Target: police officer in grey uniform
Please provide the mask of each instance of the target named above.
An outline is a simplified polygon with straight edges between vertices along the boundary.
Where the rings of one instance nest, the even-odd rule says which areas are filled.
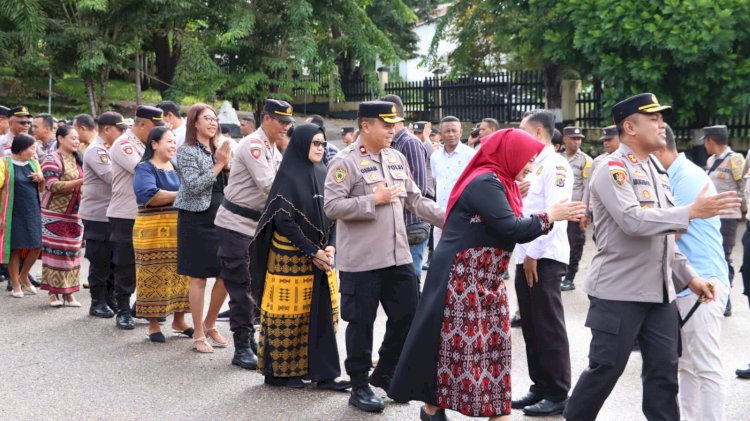
[[[403,210],[409,210],[429,223],[442,227],[445,211],[434,202],[422,196],[411,177],[406,159],[402,154],[389,147],[395,134],[395,123],[404,120],[397,116],[395,104],[383,101],[372,101],[360,103],[358,115],[361,137],[334,157],[329,167],[325,185],[324,209],[329,218],[337,220],[338,267],[340,271],[341,317],[348,322],[346,333],[347,357],[344,364],[351,379],[352,389],[349,403],[365,411],[379,411],[384,408],[383,401],[375,396],[368,384],[368,376],[372,363],[373,326],[380,302],[388,317],[385,336],[379,352],[379,362],[369,379],[370,384],[387,390],[417,306],[417,284],[408,242]]]
[[[254,305],[250,296],[249,247],[273,182],[283,158],[275,143],[283,136],[294,121],[292,114],[292,107],[286,102],[268,98],[261,113],[261,126],[254,132],[242,139],[237,146],[232,160],[228,185],[224,188],[224,198],[215,218],[215,223],[219,240],[218,254],[221,267],[221,273],[229,298],[229,314],[230,328],[233,332],[235,348],[232,364],[254,371],[257,367],[257,345],[255,340],[253,323]]]
[[[115,293],[118,307],[116,322],[117,328],[129,330],[134,329],[134,322],[131,314],[130,299],[135,290],[136,276],[133,243],[133,228],[138,209],[133,186],[134,171],[143,154],[150,130],[157,126],[164,126],[162,110],[149,106],[138,106],[134,126],[126,131],[123,138],[116,141],[109,150],[112,167],[112,197],[106,213],[110,223],[110,240],[113,250],[114,276]]]
[[[718,193],[733,191],[741,195],[744,189],[745,182],[744,178],[745,158],[739,153],[733,151],[728,143],[728,128],[724,125],[705,127],[703,130],[704,134],[702,138],[707,152],[710,156],[707,161],[707,173],[714,184]],[[733,281],[735,271],[732,265],[731,255],[735,245],[737,228],[742,215],[740,209],[736,209],[731,215],[725,215],[721,217],[721,232],[723,239],[723,246],[729,272],[730,286]],[[728,300],[724,315],[731,316],[731,301]]]
[[[91,297],[90,315],[102,318],[112,318],[118,309],[114,295],[114,282],[112,266],[112,245],[109,240],[110,228],[107,211],[112,195],[112,163],[108,148],[128,129],[121,114],[114,112],[104,112],[98,119],[99,134],[83,155],[84,180],[83,185],[84,194],[79,207],[79,215],[84,223],[85,257],[90,261],[88,279]]]
[[[675,207],[666,173],[650,154],[665,146],[666,126],[661,114],[672,108],[660,105],[654,95],[645,92],[614,105],[612,112],[622,142],[620,148],[608,157],[607,163],[596,171],[590,184],[598,248],[583,290],[589,295],[590,307],[586,322],[592,333],[588,366],[581,375],[569,399],[564,415],[567,420],[594,420],[625,367],[635,340],[640,342],[642,360],[643,401],[642,406],[645,417],[650,420],[679,420],[677,368],[679,337],[679,315],[675,303],[675,290],[680,291],[686,287],[709,300],[713,298],[709,282],[699,277],[675,246],[674,234],[687,230],[690,219],[711,217],[725,213],[731,208],[739,207],[740,199],[730,192],[707,197],[705,188],[691,206]]]
[[[565,127],[562,132],[565,151],[561,153],[567,160],[573,171],[573,193],[571,201],[583,201],[585,185],[589,182],[592,163],[592,158],[580,149],[581,143],[585,137],[580,127]],[[570,249],[570,258],[564,278],[561,284],[561,291],[575,290],[574,282],[585,244],[588,221],[584,218],[577,223],[568,223],[567,232]]]

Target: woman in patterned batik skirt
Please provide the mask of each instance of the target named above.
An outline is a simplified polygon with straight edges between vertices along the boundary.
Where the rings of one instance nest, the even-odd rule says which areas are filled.
[[[328,219],[323,210],[323,197],[326,168],[321,162],[326,144],[323,128],[313,124],[304,124],[295,128],[291,140],[269,194],[269,198],[258,224],[258,228],[250,249],[251,288],[253,297],[261,308],[258,353],[258,368],[263,374],[267,385],[295,388],[304,387],[303,378],[308,378],[321,389],[343,390],[351,386],[349,381],[340,380],[340,364],[335,334],[338,320],[338,287],[334,268],[334,222]]]
[[[524,179],[531,169],[533,160],[544,146],[522,130],[507,129],[499,131],[483,140],[481,148],[458,179],[449,199],[442,239],[434,253],[420,302],[388,393],[397,402],[420,400],[427,404],[421,408],[421,419],[446,420],[445,408],[470,416],[506,419],[511,410],[511,340],[507,291],[502,277],[515,244],[528,242],[548,232],[554,222],[583,212],[583,204],[556,204],[545,213],[523,217],[521,196],[516,181]]]

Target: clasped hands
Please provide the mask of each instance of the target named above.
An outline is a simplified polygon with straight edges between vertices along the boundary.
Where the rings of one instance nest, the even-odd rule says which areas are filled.
[[[314,265],[319,269],[325,272],[328,272],[332,270],[334,265],[335,247],[331,246],[328,246],[324,249],[319,249],[316,253],[312,260]]]

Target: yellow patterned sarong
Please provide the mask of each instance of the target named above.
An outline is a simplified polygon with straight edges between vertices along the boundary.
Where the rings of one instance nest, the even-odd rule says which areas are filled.
[[[189,277],[177,274],[177,209],[171,207],[140,209],[136,218],[133,231],[133,244],[135,253],[136,273],[136,312],[139,317],[165,317],[176,312],[190,312],[189,295]]]
[[[311,308],[314,290],[313,262],[302,254],[286,237],[274,232],[270,248],[263,295],[261,303],[261,321],[258,350],[258,369],[275,377],[286,377],[303,376],[308,374],[308,340]],[[334,333],[338,323],[338,283],[335,271],[327,273],[327,281],[332,307]]]

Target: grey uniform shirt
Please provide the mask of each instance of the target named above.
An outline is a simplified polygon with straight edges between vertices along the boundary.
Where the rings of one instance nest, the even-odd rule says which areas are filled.
[[[98,136],[91,144],[84,154],[83,159],[83,166],[84,178],[82,190],[83,194],[81,200],[78,213],[81,218],[90,221],[108,222],[107,211],[112,195],[112,164],[108,149],[106,148],[104,140]]]
[[[434,202],[422,196],[418,188],[411,178],[406,158],[400,153],[392,149],[385,149],[377,154],[371,154],[358,140],[338,153],[330,163],[325,183],[324,210],[329,218],[337,220],[337,266],[340,270],[352,272],[365,271],[412,263],[404,219],[404,208],[409,210],[428,223],[442,227],[445,211]],[[398,199],[389,204],[376,206],[373,189],[384,182],[388,186],[401,185]]]
[[[282,155],[278,149],[270,143],[261,127],[254,132],[242,139],[237,146],[232,160],[228,185],[224,188],[224,197],[232,203],[261,212],[264,208],[271,188],[282,159]],[[257,227],[257,221],[236,214],[221,206],[219,206],[215,220],[215,225],[227,229],[235,231],[248,236],[253,236]]]
[[[745,158],[739,153],[734,152],[728,147],[720,156],[713,155],[707,159],[707,169],[709,177],[715,186],[718,193],[732,191],[737,192],[738,196],[742,197],[744,186],[743,175],[745,164]],[[732,214],[719,216],[723,219],[741,219],[742,214],[740,208],[732,209]],[[716,160],[723,158],[723,161],[712,171],[713,166]]]
[[[591,198],[594,209],[594,220],[597,251],[592,261],[591,268],[583,288],[587,294],[601,299],[625,301],[662,303],[674,301],[676,290],[681,291],[697,274],[675,246],[674,233],[687,231],[689,223],[689,210],[687,206],[675,207],[667,175],[659,173],[652,159],[641,161],[626,144],[621,144],[620,148],[609,156],[593,175],[591,182]]]
[[[590,183],[594,173],[597,168],[599,168],[609,155],[605,151],[603,153],[594,158],[591,164],[590,177],[585,181],[584,186],[584,194],[582,200],[586,207],[586,213],[589,218],[591,217],[590,200]]]
[[[123,136],[114,143],[110,149],[110,158],[112,162],[112,172],[113,176],[112,187],[112,197],[107,210],[107,217],[112,218],[130,219],[134,220],[138,214],[138,209],[133,186],[133,181],[135,168],[140,161],[145,151],[145,144],[139,140],[129,128]]]
[[[425,191],[425,196],[435,197],[436,189],[436,180],[433,174],[431,166],[431,160],[430,158],[434,152],[434,148],[431,141],[427,140],[422,142],[427,154],[426,164],[427,174],[427,187]]]
[[[590,177],[592,162],[592,158],[579,149],[573,156],[568,156],[564,151],[560,154],[566,158],[573,172],[573,188],[572,201],[580,201],[583,199],[584,195],[585,186]]]

